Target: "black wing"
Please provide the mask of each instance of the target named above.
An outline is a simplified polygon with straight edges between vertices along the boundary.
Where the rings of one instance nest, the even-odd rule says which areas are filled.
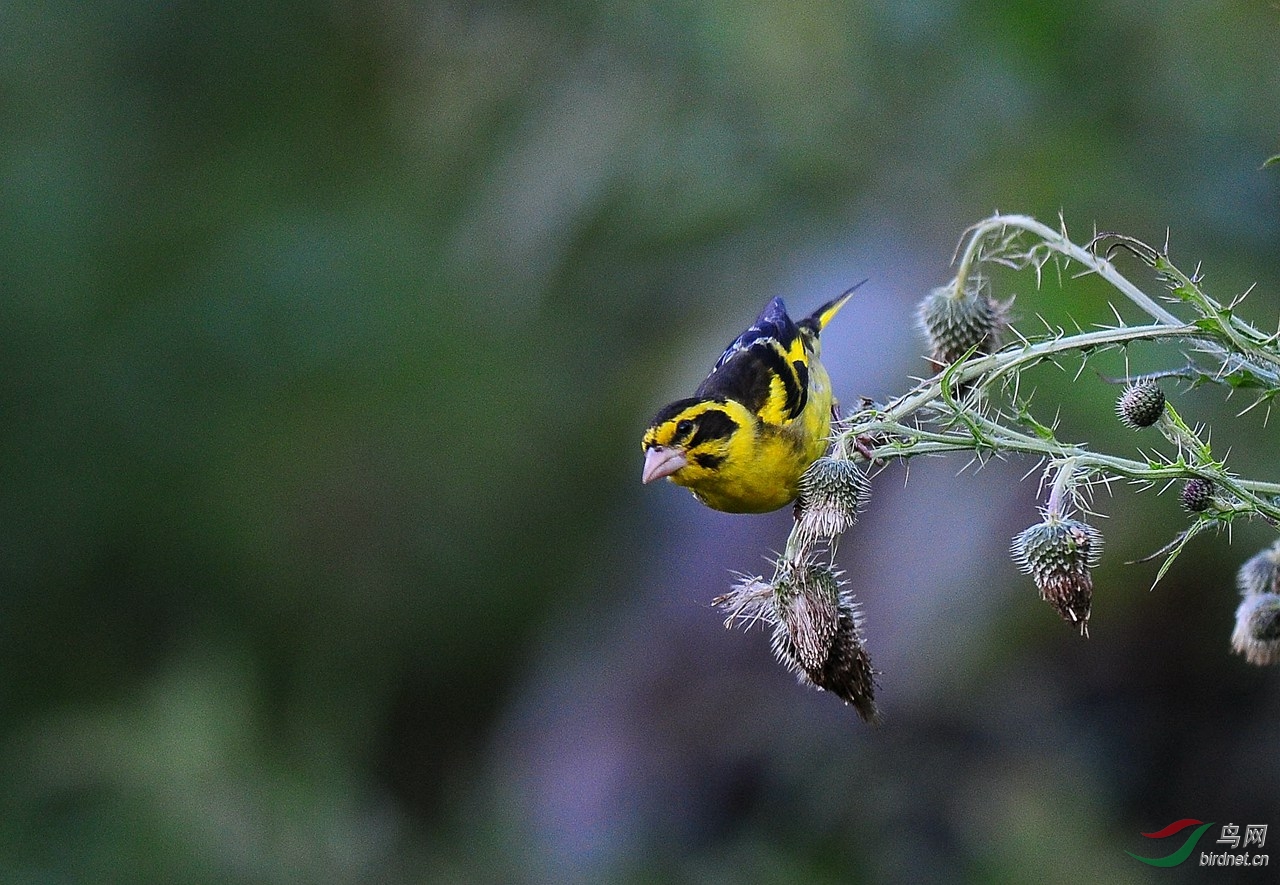
[[[808,355],[797,326],[789,316],[781,298],[775,297],[766,306],[751,326],[730,344],[695,394],[700,397],[732,399],[741,403],[768,422],[778,424],[794,419],[802,412],[807,401],[809,375],[808,370]]]

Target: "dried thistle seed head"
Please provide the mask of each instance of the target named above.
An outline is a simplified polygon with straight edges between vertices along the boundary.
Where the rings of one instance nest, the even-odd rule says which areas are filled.
[[[1241,566],[1237,574],[1237,584],[1241,594],[1245,596],[1267,593],[1280,593],[1280,541],[1254,555]]]
[[[834,693],[844,701],[853,706],[863,720],[873,723],[880,721],[874,697],[875,673],[860,634],[860,618],[851,600],[848,605],[841,606],[838,627],[828,659],[820,670],[810,670],[806,674],[816,687]]]
[[[963,292],[957,294],[954,283],[933,289],[922,301],[918,309],[918,321],[928,340],[934,362],[948,366],[976,347],[978,353],[992,353],[1001,346],[1004,333],[1008,325],[1007,306],[998,303],[991,297],[989,281],[983,277],[973,277],[968,281]]]
[[[821,666],[829,656],[833,639],[837,630],[839,585],[838,576],[827,566],[811,564],[800,570],[780,577],[775,589],[777,619],[785,627],[798,663],[806,670]]]
[[[874,699],[874,671],[862,641],[860,615],[851,593],[841,590],[837,576],[827,566],[811,565],[805,568],[798,580],[787,579],[780,583],[778,618],[772,637],[772,648],[779,661],[796,675],[801,682],[835,694],[853,707],[864,720],[871,722],[879,721]]]
[[[840,535],[855,523],[859,512],[864,508],[870,494],[870,485],[863,470],[851,461],[824,456],[816,460],[801,477],[799,483],[799,505],[798,530],[804,540],[832,539]]]
[[[1280,595],[1270,592],[1247,595],[1237,609],[1235,626],[1231,639],[1233,649],[1246,657],[1249,663],[1261,666],[1280,663]]]
[[[1208,508],[1213,501],[1214,486],[1211,481],[1201,478],[1193,478],[1185,483],[1180,495],[1180,500],[1183,507],[1192,512],[1202,512]]]
[[[752,576],[740,574],[730,591],[712,600],[712,604],[726,614],[725,627],[729,628],[742,621],[747,627],[758,621],[772,623],[776,622],[775,601],[775,587],[760,576]]]
[[[1077,520],[1050,515],[1042,522],[1026,529],[1016,536],[1011,547],[1012,556],[1022,571],[1032,577],[1043,599],[1051,604],[1064,620],[1077,626],[1083,636],[1087,636],[1093,585],[1090,571],[1100,559],[1103,540],[1097,529]]]
[[[1125,425],[1135,430],[1153,426],[1164,411],[1165,395],[1154,382],[1144,380],[1130,384],[1118,398],[1116,407],[1117,415]]]

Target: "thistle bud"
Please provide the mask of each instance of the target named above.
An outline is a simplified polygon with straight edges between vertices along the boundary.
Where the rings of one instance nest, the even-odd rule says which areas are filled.
[[[1242,596],[1272,593],[1280,593],[1280,541],[1249,558],[1239,569],[1237,575],[1237,584]]]
[[[1087,637],[1093,585],[1090,571],[1099,561],[1102,548],[1102,536],[1096,529],[1083,522],[1050,514],[1043,522],[1026,529],[1016,536],[1011,547],[1012,556],[1022,571],[1032,577],[1043,599],[1051,604],[1064,620],[1078,626],[1082,635]]]
[[[943,366],[951,364],[976,347],[978,353],[992,353],[1001,346],[1004,332],[1008,325],[1007,306],[999,304],[991,297],[988,279],[975,276],[969,280],[963,292],[957,295],[954,283],[933,289],[922,301],[918,310],[918,321],[928,340],[934,362]]]
[[[863,470],[853,462],[824,456],[816,460],[799,479],[799,503],[798,527],[801,537],[807,540],[832,539],[840,535],[855,523],[859,512],[864,508],[870,494],[870,485]]]
[[[1213,501],[1214,486],[1211,481],[1201,478],[1193,478],[1185,483],[1180,495],[1180,500],[1183,507],[1190,512],[1202,512],[1208,508]]]
[[[1280,596],[1272,591],[1247,595],[1237,609],[1235,626],[1231,639],[1233,649],[1244,656],[1252,664],[1263,666],[1280,662]]]
[[[862,641],[860,615],[851,594],[842,590],[838,576],[826,566],[811,564],[800,571],[780,579],[776,585],[778,615],[772,638],[773,650],[779,661],[796,673],[801,682],[835,694],[853,707],[864,720],[874,722],[879,719],[874,699],[874,671]]]
[[[1127,426],[1135,430],[1153,426],[1164,411],[1165,396],[1157,385],[1150,381],[1140,381],[1129,385],[1117,400],[1116,409],[1119,419]]]

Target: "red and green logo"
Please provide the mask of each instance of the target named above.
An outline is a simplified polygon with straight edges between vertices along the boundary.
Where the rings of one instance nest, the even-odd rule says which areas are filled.
[[[1177,850],[1163,857],[1149,858],[1125,851],[1130,857],[1149,865],[1159,867],[1171,867],[1182,863],[1190,857],[1199,839],[1214,823],[1206,823],[1190,818],[1176,821],[1157,831],[1140,834],[1149,839],[1163,839],[1181,832],[1190,827],[1196,827]]]

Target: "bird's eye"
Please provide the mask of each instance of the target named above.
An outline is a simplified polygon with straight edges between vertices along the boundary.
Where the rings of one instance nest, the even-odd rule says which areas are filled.
[[[681,437],[691,434],[693,430],[693,421],[685,419],[678,422],[676,426],[676,434]]]

